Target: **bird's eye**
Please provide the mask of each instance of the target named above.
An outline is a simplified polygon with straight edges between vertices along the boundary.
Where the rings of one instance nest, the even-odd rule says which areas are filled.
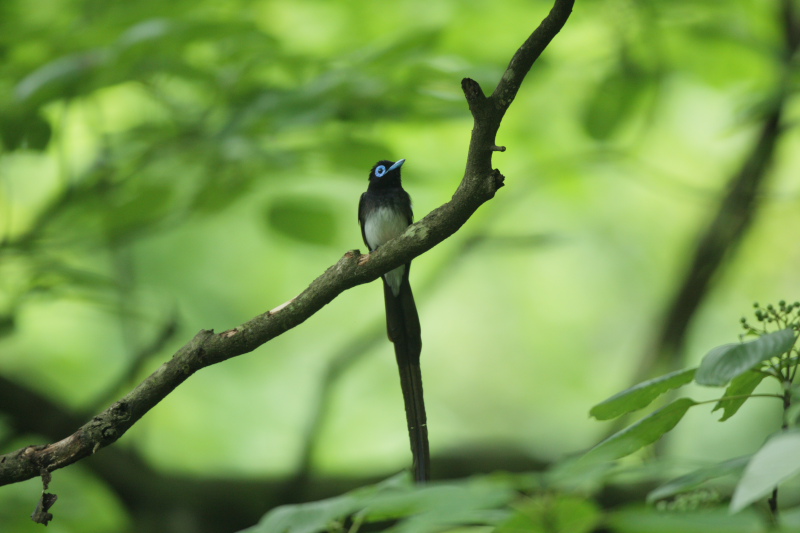
[[[375,173],[376,177],[381,177],[385,174],[386,170],[386,169],[384,165],[380,165],[375,168]]]

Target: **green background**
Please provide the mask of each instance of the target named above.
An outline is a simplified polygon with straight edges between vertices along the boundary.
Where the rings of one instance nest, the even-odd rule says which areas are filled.
[[[294,297],[347,250],[363,247],[356,219],[357,202],[375,160],[407,158],[403,177],[418,218],[450,199],[462,175],[472,122],[459,85],[467,75],[491,92],[513,53],[552,6],[546,1],[183,1],[11,0],[0,5],[0,375],[86,421],[141,381],[200,329],[227,330]],[[648,356],[660,361],[647,375],[695,364],[712,347],[736,340],[752,303],[799,298],[800,159],[798,131],[782,130],[753,224],[724,260],[692,320],[682,352],[662,354],[655,338],[702,231],[716,212],[721,196],[756,141],[765,107],[784,97],[787,125],[800,118],[797,97],[779,93],[783,46],[777,5],[761,0],[661,2],[579,0],[570,20],[531,71],[501,126],[494,163],[506,176],[506,186],[455,235],[413,262],[412,279],[423,327],[423,367],[435,478],[493,469],[524,469],[582,451],[600,440],[612,427],[588,418],[589,407],[630,385]],[[115,443],[167,476],[283,480],[296,474],[306,458],[310,485],[328,478],[349,486],[393,474],[411,462],[392,347],[385,338],[381,288],[371,283],[346,292],[300,326],[255,351],[193,375]],[[695,408],[671,435],[663,453],[689,464],[751,453],[781,421],[774,405],[753,401],[729,424],[715,426],[716,415]],[[90,460],[55,472],[51,490],[60,495],[48,531],[124,531],[138,523],[126,500],[90,467]],[[0,488],[0,521],[19,531],[39,531],[28,519],[41,490],[40,479]],[[67,437],[18,430],[10,402],[0,417],[1,452]],[[693,398],[711,398],[720,391],[698,389]]]

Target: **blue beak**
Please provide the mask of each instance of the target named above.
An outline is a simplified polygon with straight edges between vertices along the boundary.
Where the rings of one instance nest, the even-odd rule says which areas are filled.
[[[400,159],[391,166],[387,171],[388,172],[399,168],[404,164],[405,160],[406,159]]]

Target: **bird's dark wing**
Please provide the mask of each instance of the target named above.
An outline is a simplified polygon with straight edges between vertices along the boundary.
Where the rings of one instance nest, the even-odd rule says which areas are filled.
[[[404,201],[400,204],[404,215],[406,218],[409,226],[413,223],[413,213],[412,202],[410,196],[406,191],[401,189],[401,191],[404,196]]]
[[[366,200],[367,192],[361,194],[359,202],[358,211],[358,221],[361,229],[362,239],[369,251],[369,245],[367,242],[365,232],[365,216]]]

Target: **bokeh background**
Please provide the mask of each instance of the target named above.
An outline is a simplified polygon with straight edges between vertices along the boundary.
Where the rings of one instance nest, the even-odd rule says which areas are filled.
[[[301,1],[5,0],[0,12],[0,451],[61,439],[145,378],[202,328],[225,331],[294,297],[348,249],[363,248],[355,212],[375,160],[407,158],[403,179],[419,218],[448,200],[461,178],[472,121],[459,87],[467,75],[491,92],[516,49],[548,12],[550,1]],[[580,0],[566,26],[532,70],[503,122],[497,141],[509,149],[493,156],[507,183],[456,235],[414,261],[412,277],[423,327],[423,362],[434,474],[439,480],[488,471],[533,469],[587,449],[613,428],[588,418],[589,407],[639,380],[695,363],[713,346],[736,341],[753,303],[800,299],[800,155],[797,59],[791,56],[780,2]],[[112,447],[55,474],[51,490],[60,495],[49,531],[232,531],[248,525],[274,505],[332,494],[398,472],[411,462],[392,347],[385,337],[381,288],[372,283],[347,291],[305,323],[255,351],[198,373],[164,400]],[[765,402],[749,402],[737,418],[723,425],[706,409],[694,409],[670,436],[660,453],[692,465],[751,452],[779,425],[781,414]],[[2,531],[40,531],[28,518],[42,489],[40,479],[0,488]],[[218,507],[219,522],[194,520],[196,507]],[[693,398],[711,398],[720,392],[696,389]]]

